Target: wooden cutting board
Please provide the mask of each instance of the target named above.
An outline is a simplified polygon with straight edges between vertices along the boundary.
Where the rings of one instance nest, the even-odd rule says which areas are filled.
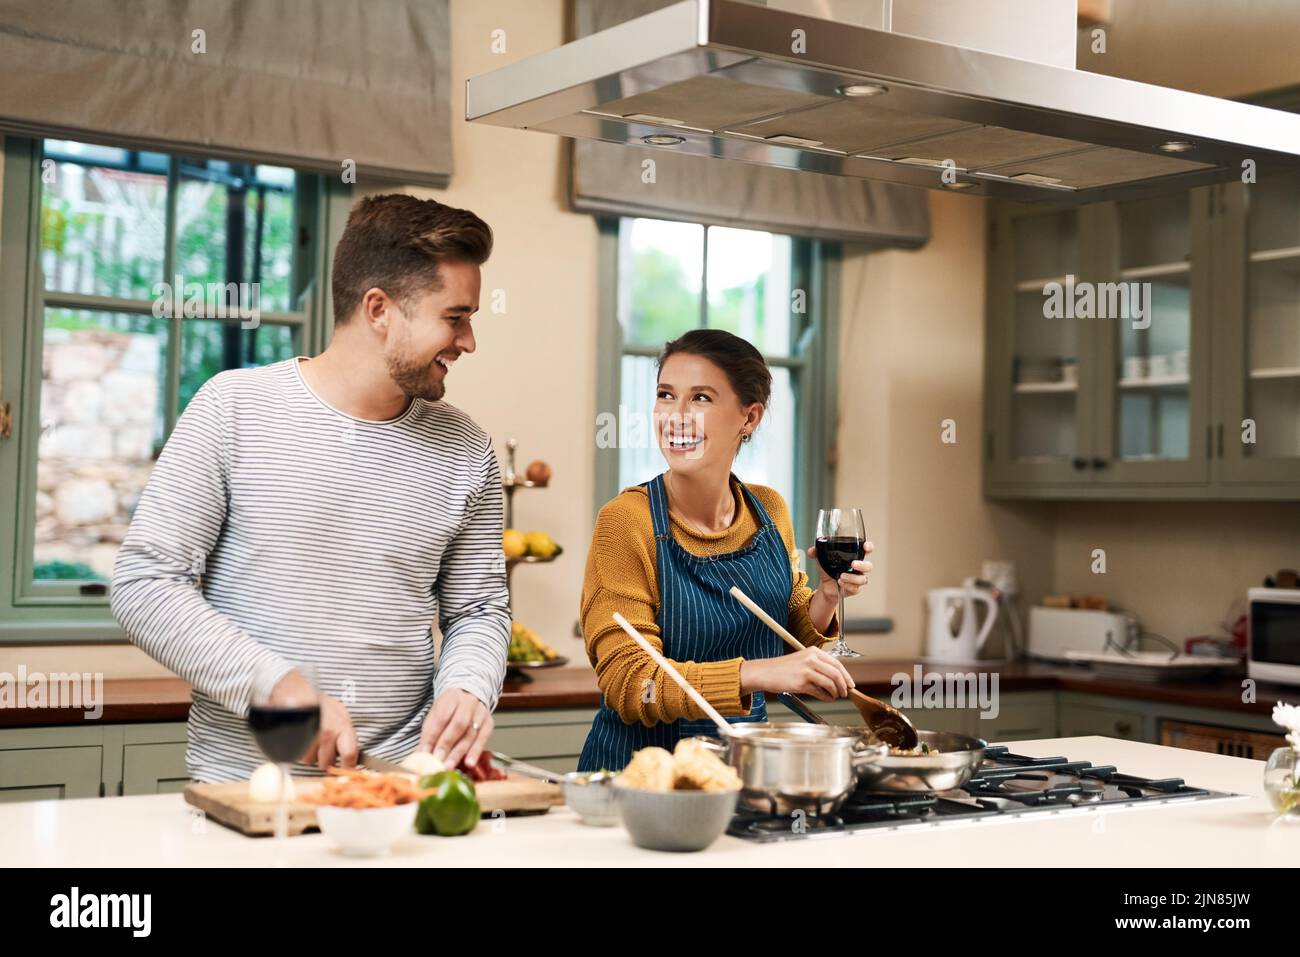
[[[273,835],[277,804],[249,800],[247,781],[217,784],[189,783],[183,792],[186,802],[220,823],[249,836]],[[521,776],[511,775],[506,780],[479,782],[475,787],[482,815],[545,813],[550,807],[564,804],[561,787]],[[315,815],[316,805],[295,798],[288,806],[288,835],[293,836],[318,829]],[[320,778],[294,778],[295,793],[300,795],[319,784]]]

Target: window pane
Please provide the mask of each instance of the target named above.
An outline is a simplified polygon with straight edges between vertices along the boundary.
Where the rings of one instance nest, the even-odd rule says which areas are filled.
[[[265,205],[260,248],[260,305],[263,310],[287,312],[293,309],[290,288],[293,258],[293,222],[294,202],[292,193],[277,191],[267,191],[262,194]]]
[[[772,398],[762,422],[750,442],[743,446],[732,471],[744,482],[769,486],[781,493],[792,511],[794,507],[795,427],[796,414],[794,385],[791,370],[784,368],[772,368]]]
[[[242,329],[240,323],[214,320],[185,320],[182,324],[182,353],[179,392],[179,407],[182,411],[204,382],[219,372],[234,368],[248,368],[288,359],[296,355],[294,326],[263,324],[256,328]]]
[[[620,426],[619,471],[619,489],[645,482],[661,472],[667,467],[654,434],[652,418],[658,377],[655,358],[636,356],[622,356],[620,407],[617,411]]]
[[[791,343],[792,292],[791,288],[792,246],[790,237],[758,231],[710,226],[708,238],[708,326],[729,331],[747,340],[769,355],[789,355]]]
[[[151,317],[49,308],[45,315],[40,403],[41,434],[38,445],[37,486],[35,493],[34,578],[108,581],[118,547],[163,437],[167,322]]]
[[[152,299],[154,284],[162,280],[165,239],[166,177],[63,162],[52,162],[52,181],[41,184],[41,265],[46,289],[136,299]]]
[[[289,311],[293,254],[294,172],[290,169],[187,159],[182,162],[182,175],[178,190],[176,236],[176,267],[185,284],[259,283],[259,308],[270,311]],[[210,305],[235,302],[225,289],[205,289],[204,301]],[[253,291],[241,290],[242,302],[252,303]],[[291,187],[286,189],[277,184],[287,181]]]
[[[176,271],[185,283],[225,283],[227,279],[227,193],[222,185],[211,180],[183,176],[179,183],[176,208]]]
[[[619,231],[620,241],[618,285],[618,314],[627,343],[657,347],[685,331],[700,325],[700,305],[704,226],[647,219],[623,220]]]

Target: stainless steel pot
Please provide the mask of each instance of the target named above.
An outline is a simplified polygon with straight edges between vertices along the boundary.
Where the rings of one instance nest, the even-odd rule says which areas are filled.
[[[727,760],[741,777],[740,807],[768,815],[787,816],[799,810],[812,814],[824,814],[836,811],[856,788],[862,772],[888,753],[886,745],[863,743],[861,730],[795,722],[756,722],[732,724],[733,735],[724,742],[711,738],[702,739]]]

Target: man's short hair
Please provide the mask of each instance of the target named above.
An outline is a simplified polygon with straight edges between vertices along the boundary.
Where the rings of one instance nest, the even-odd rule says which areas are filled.
[[[489,258],[494,240],[489,226],[472,212],[406,194],[394,193],[366,197],[354,205],[334,254],[332,277],[333,312],[336,324],[346,323],[368,289],[378,287],[403,306],[417,295],[441,288],[438,271],[443,262],[465,262],[481,265]]]

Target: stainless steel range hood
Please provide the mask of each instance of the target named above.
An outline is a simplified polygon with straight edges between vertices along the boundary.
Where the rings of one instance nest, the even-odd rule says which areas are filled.
[[[1243,161],[1253,161],[1259,174],[1300,167],[1300,115],[1159,87],[733,0],[685,0],[470,80],[466,92],[467,120],[616,143],[649,146],[779,167],[1033,201],[1086,202],[1184,188],[1241,175]],[[803,31],[805,53],[792,51],[794,31]]]

